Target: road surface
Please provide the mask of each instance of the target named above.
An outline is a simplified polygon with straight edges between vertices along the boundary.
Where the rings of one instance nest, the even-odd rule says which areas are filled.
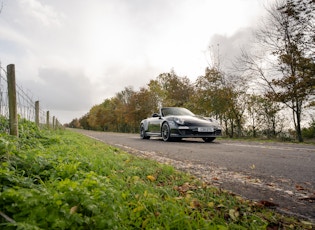
[[[136,134],[128,134],[90,131],[85,130],[73,129],[73,130],[119,148],[121,148],[132,154],[153,159],[163,163],[172,164],[177,169],[188,172],[218,187],[228,190],[245,198],[253,200],[257,202],[263,202],[282,212],[315,222],[315,145],[283,143],[255,142],[223,140],[219,139],[211,143],[205,143],[200,139],[185,139],[179,142],[165,142],[158,138],[152,138],[149,140],[143,140]]]

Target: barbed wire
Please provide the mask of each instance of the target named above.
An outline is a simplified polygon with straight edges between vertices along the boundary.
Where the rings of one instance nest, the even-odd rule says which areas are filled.
[[[4,72],[6,75],[6,71],[0,66],[0,115],[6,118],[9,118],[9,112],[8,99],[7,82],[6,78],[3,75]]]
[[[23,89],[20,85],[16,84],[16,90],[17,108],[17,112],[19,117],[26,120],[35,122],[35,116],[36,118],[35,109],[35,104],[36,100],[34,100],[34,97],[31,91]],[[2,67],[0,62],[0,117],[2,117],[6,119],[9,119],[9,111],[8,92],[7,71],[3,68]],[[39,122],[42,126],[43,125],[47,123],[47,112],[39,108]]]

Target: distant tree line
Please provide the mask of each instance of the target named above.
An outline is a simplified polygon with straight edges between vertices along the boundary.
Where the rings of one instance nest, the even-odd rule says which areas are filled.
[[[194,83],[187,77],[177,76],[174,70],[159,75],[145,86],[136,91],[131,87],[127,87],[122,91],[98,105],[93,106],[88,113],[79,119],[75,119],[68,125],[72,127],[96,130],[123,132],[138,132],[140,121],[154,113],[162,106],[174,106],[185,107],[200,115],[211,116],[220,121],[226,136],[231,137],[239,137],[246,136],[271,138],[278,137],[286,138],[294,136],[298,141],[303,142],[303,137],[310,138],[315,138],[315,117],[311,115],[307,127],[302,128],[302,124],[307,112],[311,114],[315,104],[315,2],[311,0],[281,0],[274,3],[267,9],[268,15],[263,21],[259,29],[255,33],[255,41],[251,50],[256,50],[252,53],[243,49],[240,57],[235,58],[233,71],[225,71],[218,65],[213,65],[205,69],[204,75],[198,77]],[[289,126],[293,127],[289,136],[284,136],[284,132]]]

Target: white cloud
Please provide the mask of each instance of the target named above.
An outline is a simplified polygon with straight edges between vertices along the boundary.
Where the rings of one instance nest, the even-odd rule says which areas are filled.
[[[81,110],[91,105],[93,96],[93,87],[94,87],[88,78],[81,73],[83,72],[79,70],[73,70],[69,69],[65,70],[59,69],[40,68],[38,73],[39,79],[35,81],[33,80],[27,80],[23,82],[28,88],[32,87],[31,88],[40,95],[43,96],[39,99],[47,106],[58,110],[74,110],[78,109]]]
[[[22,11],[27,17],[27,18],[36,23],[39,22],[43,25],[46,26],[60,25],[60,21],[59,20],[60,14],[54,10],[55,9],[51,6],[42,4],[39,0],[20,0],[20,6],[23,11]]]
[[[4,7],[0,15],[0,60],[3,66],[12,63],[16,64],[18,82],[23,83],[49,107],[56,110],[61,115],[63,110],[69,117],[69,110],[78,112],[77,117],[81,116],[84,110],[88,111],[94,104],[100,103],[106,98],[113,96],[127,86],[132,86],[136,89],[145,85],[161,73],[170,71],[172,67],[179,76],[187,76],[193,79],[204,73],[207,62],[206,52],[211,42],[219,39],[222,43],[222,50],[229,50],[230,41],[241,41],[244,37],[239,30],[255,25],[257,15],[263,8],[258,0],[224,0],[220,1],[204,0],[90,0],[56,0],[52,1],[36,0],[4,0]],[[70,122],[66,119],[59,118],[63,122]],[[57,97],[50,97],[54,93]]]
[[[241,49],[250,49],[252,40],[254,35],[253,34],[253,28],[250,27],[246,28],[242,28],[240,29],[230,36],[223,35],[219,34],[215,34],[211,37],[210,46],[211,51],[215,57],[209,57],[209,63],[213,64],[219,61],[220,63],[220,68],[225,69],[223,70],[229,71],[232,67],[234,61],[235,63],[236,58],[240,57],[241,53]]]

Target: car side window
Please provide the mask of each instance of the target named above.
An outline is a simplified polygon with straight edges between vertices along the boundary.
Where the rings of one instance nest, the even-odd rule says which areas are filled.
[[[162,116],[165,116],[163,117],[170,115],[171,113],[170,114],[170,110],[168,107],[167,109],[165,108],[161,110]]]

